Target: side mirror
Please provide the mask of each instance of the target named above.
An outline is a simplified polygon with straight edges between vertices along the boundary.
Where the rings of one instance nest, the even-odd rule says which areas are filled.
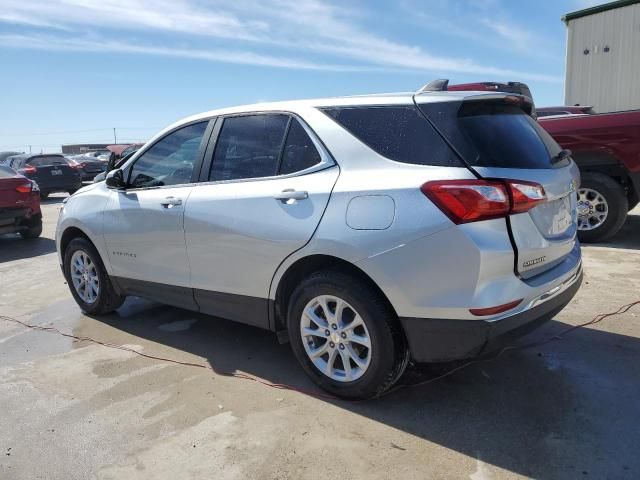
[[[116,169],[109,172],[106,177],[105,181],[107,188],[120,189],[125,189],[126,185],[123,172],[121,169]]]

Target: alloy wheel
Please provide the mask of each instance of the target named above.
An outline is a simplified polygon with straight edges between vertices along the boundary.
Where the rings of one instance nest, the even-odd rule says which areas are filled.
[[[353,307],[341,298],[329,295],[322,295],[314,298],[305,306],[300,321],[300,331],[304,348],[311,362],[325,375],[333,380],[343,382],[350,382],[359,379],[367,370],[371,361],[371,337],[363,319]]]
[[[578,191],[578,203],[577,207],[578,219],[578,230],[592,230],[601,226],[605,221],[609,213],[608,204],[604,196],[595,190],[587,188],[580,188]]]
[[[74,252],[71,258],[70,273],[74,289],[84,303],[90,304],[94,303],[98,297],[100,286],[98,273],[95,265],[87,253],[81,250]]]

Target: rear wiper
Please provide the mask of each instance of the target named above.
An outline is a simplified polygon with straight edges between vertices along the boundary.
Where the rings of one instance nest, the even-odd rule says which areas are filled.
[[[551,164],[554,165],[566,159],[572,155],[572,151],[568,149],[562,149],[560,152],[551,158]]]

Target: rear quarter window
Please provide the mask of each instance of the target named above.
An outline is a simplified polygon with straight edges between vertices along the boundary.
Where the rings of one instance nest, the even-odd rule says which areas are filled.
[[[430,124],[414,106],[401,106],[334,107],[320,109],[326,114],[362,142],[379,154],[389,159],[399,162],[418,165],[442,166],[459,167],[463,166],[450,148]]]

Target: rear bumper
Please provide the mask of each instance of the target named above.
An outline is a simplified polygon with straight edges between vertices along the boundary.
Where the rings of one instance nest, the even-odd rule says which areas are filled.
[[[578,290],[582,281],[583,274],[581,266],[572,277],[540,298],[538,303],[526,310],[505,318],[493,321],[415,318],[411,317],[400,317],[409,346],[413,360],[420,363],[450,361],[473,357],[497,349],[526,334],[551,319],[567,305]]]
[[[21,209],[0,209],[0,234],[16,233],[27,230],[39,222],[41,222],[41,213],[38,211],[36,212],[28,208],[23,208]]]

